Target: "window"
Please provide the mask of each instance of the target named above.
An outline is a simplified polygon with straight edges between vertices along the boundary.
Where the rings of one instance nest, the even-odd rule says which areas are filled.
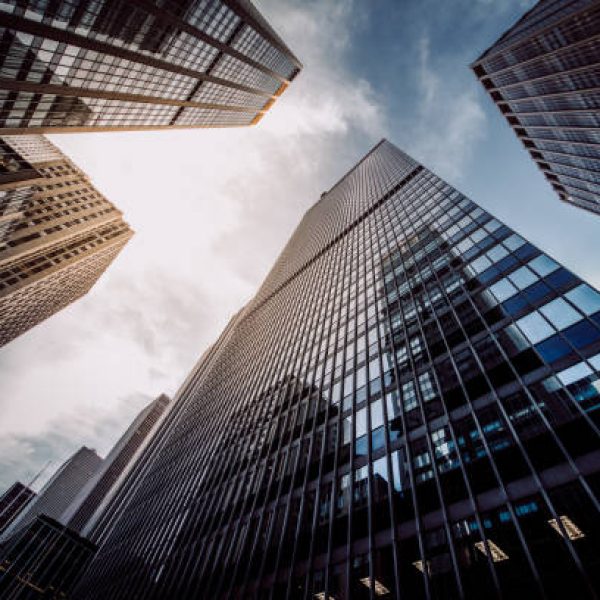
[[[513,251],[525,244],[525,240],[518,235],[514,234],[504,240],[504,244],[512,251]]]
[[[545,339],[554,334],[554,331],[547,321],[537,312],[534,312],[518,320],[516,323],[521,330],[530,342],[533,344]]]
[[[436,397],[436,393],[431,375],[429,372],[423,372],[419,377],[419,384],[423,399],[426,402],[431,400]]]
[[[517,293],[517,289],[510,281],[506,279],[502,279],[490,287],[490,290],[499,302],[502,302]]]
[[[537,276],[529,268],[525,267],[521,267],[511,274],[509,276],[510,280],[521,290],[526,288],[530,285],[537,281]]]
[[[371,404],[371,429],[374,430],[382,425],[384,421],[383,418],[383,406],[382,401],[383,400],[379,399]]]
[[[566,297],[586,315],[590,315],[600,310],[600,294],[595,290],[586,284],[582,284],[572,290],[566,294]]]
[[[580,363],[575,365],[558,373],[557,376],[561,383],[566,386],[571,384],[582,379],[587,376],[592,374],[592,370],[591,370],[584,361]]]
[[[559,268],[558,264],[546,255],[542,254],[528,263],[528,266],[532,268],[540,277],[543,277],[550,273]]]
[[[417,407],[417,400],[415,388],[413,380],[403,384],[402,387],[403,404],[406,411],[409,411]]]
[[[478,274],[482,272],[488,268],[492,264],[490,260],[485,256],[481,256],[470,264],[470,266],[475,273]]]
[[[540,310],[556,328],[560,330],[565,328],[582,319],[582,316],[566,302],[563,298],[558,298],[540,308]]]

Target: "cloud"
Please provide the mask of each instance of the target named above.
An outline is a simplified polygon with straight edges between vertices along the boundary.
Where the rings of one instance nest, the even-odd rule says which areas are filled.
[[[450,179],[460,179],[468,162],[472,156],[477,143],[485,136],[486,123],[484,111],[476,98],[476,87],[461,87],[461,77],[455,83],[448,72],[440,72],[433,67],[430,49],[430,39],[425,33],[419,40],[417,82],[419,93],[418,119],[412,131],[413,146],[415,155],[427,157],[428,164],[434,165],[441,174]]]
[[[304,69],[290,87],[254,130],[248,145],[237,146],[232,161],[240,160],[247,166],[244,181],[233,177],[227,180],[224,190],[229,202],[237,208],[236,222],[215,241],[213,250],[255,290],[304,213],[335,180],[330,174],[345,172],[351,164],[387,132],[387,117],[382,100],[366,80],[356,75],[345,63],[354,35],[369,22],[366,5],[346,0],[324,2],[286,3],[271,1],[261,2],[259,7],[271,22],[277,23],[281,36],[301,58]],[[244,160],[250,153],[252,161]]]
[[[0,437],[0,493],[17,479],[26,484],[32,480],[44,466],[48,465],[33,487],[38,491],[61,464],[79,448],[84,445],[94,449],[102,456],[106,455],[112,445],[125,430],[138,412],[154,398],[142,393],[134,393],[121,398],[115,406],[104,408],[89,408],[85,411],[76,412],[72,411],[57,415],[47,423],[46,427],[37,434],[9,433]]]

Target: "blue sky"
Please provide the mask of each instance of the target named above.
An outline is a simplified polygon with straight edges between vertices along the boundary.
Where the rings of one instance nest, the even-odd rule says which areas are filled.
[[[53,140],[89,175],[97,187],[124,212],[137,234],[88,295],[0,350],[0,489],[19,479],[26,481],[49,459],[54,467],[84,443],[105,454],[140,408],[161,392],[174,393],[206,346],[214,340],[232,314],[253,294],[307,208],[383,136],[388,138],[595,286],[600,286],[600,219],[560,202],[467,66],[533,3],[528,0],[262,0],[255,2],[306,67],[257,128],[133,133],[99,133],[53,136]]]

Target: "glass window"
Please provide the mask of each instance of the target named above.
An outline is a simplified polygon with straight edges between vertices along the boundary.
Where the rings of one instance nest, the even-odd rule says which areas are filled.
[[[590,363],[597,371],[600,371],[600,354],[598,354],[588,359]]]
[[[388,480],[388,472],[387,459],[385,456],[373,462],[373,469],[374,481],[377,482],[378,478],[380,478],[386,481]]]
[[[490,260],[485,256],[480,256],[479,258],[473,261],[470,265],[474,272],[478,274],[482,272],[488,268],[492,264]]]
[[[518,320],[516,323],[521,330],[530,342],[534,344],[554,334],[554,331],[547,321],[537,312],[534,312]]]
[[[494,262],[497,262],[509,254],[505,247],[501,244],[497,244],[497,245],[487,252],[487,256]]]
[[[530,285],[536,282],[538,278],[529,268],[525,267],[521,267],[509,275],[510,280],[521,290],[526,288]]]
[[[363,435],[367,433],[367,421],[366,406],[356,412],[356,439]]]
[[[518,235],[514,234],[504,240],[504,244],[512,251],[513,251],[525,244],[525,240]]]
[[[352,417],[351,415],[343,419],[343,438],[342,445],[350,444],[352,437]]]
[[[383,425],[383,406],[382,401],[383,400],[379,399],[371,404],[371,429],[374,430],[382,425]]]
[[[565,386],[580,380],[587,376],[592,374],[592,371],[589,367],[584,361],[580,363],[575,365],[558,373],[557,376],[561,382]]]
[[[406,411],[409,411],[417,407],[417,400],[414,383],[413,381],[409,381],[404,383],[402,387],[403,404]]]
[[[527,264],[541,277],[543,277],[550,273],[559,268],[558,264],[546,255],[542,254],[531,261]]]
[[[567,293],[566,296],[571,302],[587,315],[592,314],[600,310],[600,294],[595,290],[586,284],[582,284]]]
[[[499,302],[502,302],[517,293],[517,289],[510,281],[506,279],[502,279],[490,287],[490,290]]]
[[[582,319],[582,316],[562,298],[557,298],[539,309],[557,329],[561,330]]]

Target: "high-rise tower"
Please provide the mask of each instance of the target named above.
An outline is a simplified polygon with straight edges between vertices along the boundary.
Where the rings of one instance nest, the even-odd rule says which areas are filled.
[[[0,535],[10,524],[28,505],[35,497],[36,493],[27,486],[19,482],[15,482],[0,498]]]
[[[58,520],[73,530],[84,534],[94,525],[96,512],[106,500],[115,483],[129,467],[133,457],[138,450],[142,446],[169,404],[170,400],[163,394],[145,407],[137,416],[106,457],[94,477],[84,486],[68,508]]]
[[[5,531],[0,541],[4,541],[13,535],[17,531],[25,528],[40,515],[44,515],[53,519],[58,519],[76,497],[80,491],[97,472],[102,462],[102,458],[93,450],[84,446],[63,463],[41,490],[38,494],[9,526]]]
[[[85,174],[44,137],[39,135],[0,136],[0,347],[88,292],[134,233],[122,219],[122,213],[95,189]]]
[[[600,474],[598,423],[600,403],[600,293],[390,143],[382,141],[326,193],[306,214],[254,299],[244,308],[186,381],[161,427],[104,516],[96,539],[101,547],[76,593],[78,599],[239,598],[350,599],[399,598],[566,598],[591,598],[600,572],[598,501]]]
[[[595,0],[541,0],[495,42],[472,66],[476,75],[559,196],[561,200],[600,214],[600,96],[598,89],[600,82],[600,4]]]
[[[300,63],[249,0],[101,0],[13,1],[0,3],[0,128],[7,133],[145,129],[240,126],[256,124],[302,68]]]

